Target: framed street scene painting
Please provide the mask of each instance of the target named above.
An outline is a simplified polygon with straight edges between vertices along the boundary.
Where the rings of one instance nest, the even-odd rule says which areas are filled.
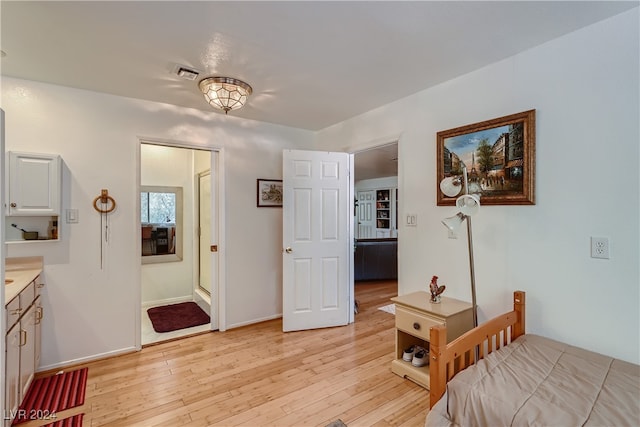
[[[535,109],[515,114],[443,131],[437,133],[437,184],[447,177],[462,176],[463,166],[467,168],[468,182],[474,184],[473,188],[480,190],[480,204],[485,205],[535,205],[534,191],[535,177]],[[457,197],[447,197],[437,188],[437,206],[454,205]]]

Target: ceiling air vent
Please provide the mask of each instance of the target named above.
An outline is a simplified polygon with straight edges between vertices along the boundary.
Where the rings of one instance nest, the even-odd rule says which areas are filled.
[[[178,66],[176,74],[183,79],[192,81],[196,80],[197,76],[198,78],[199,72],[182,66]]]

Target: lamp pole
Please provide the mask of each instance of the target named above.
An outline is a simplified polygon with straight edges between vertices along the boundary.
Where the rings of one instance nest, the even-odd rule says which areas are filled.
[[[472,229],[471,217],[465,214],[467,225],[468,247],[469,258],[470,276],[471,283],[472,303],[472,311],[473,321],[474,327],[478,326],[477,315],[476,289],[475,282],[475,278],[474,257],[473,252]],[[468,179],[466,166],[463,162],[462,170],[463,168],[464,190],[465,194],[469,194],[468,185]]]
[[[477,315],[476,290],[475,283],[474,260],[473,254],[472,231],[471,219],[468,215],[466,219],[467,221],[468,247],[469,257],[470,272],[471,284],[472,302],[473,320],[474,327],[478,326]]]

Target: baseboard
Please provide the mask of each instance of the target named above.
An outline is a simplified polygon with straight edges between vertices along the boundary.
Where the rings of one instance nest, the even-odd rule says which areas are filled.
[[[145,309],[157,306],[174,304],[178,303],[194,301],[192,295],[188,295],[186,296],[178,297],[167,299],[151,301],[147,301],[142,303],[142,308]]]
[[[227,330],[231,329],[250,325],[263,322],[280,318],[282,318],[282,314],[280,313],[281,314],[276,314],[272,316],[268,316],[263,318],[255,319],[239,323],[229,324],[227,326]]]
[[[38,367],[36,370],[37,373],[41,373],[54,370],[58,370],[61,368],[67,369],[75,366],[87,363],[110,358],[126,354],[135,352],[139,350],[134,347],[125,348],[113,351],[94,355],[88,357],[75,359],[49,365]]]

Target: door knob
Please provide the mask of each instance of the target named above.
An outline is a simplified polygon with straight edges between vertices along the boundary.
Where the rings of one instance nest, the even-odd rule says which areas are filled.
[[[10,206],[14,208],[18,206],[17,205],[14,201],[14,203],[10,203]]]
[[[289,254],[293,252],[292,248],[291,247],[287,247],[285,250],[285,252]]]

